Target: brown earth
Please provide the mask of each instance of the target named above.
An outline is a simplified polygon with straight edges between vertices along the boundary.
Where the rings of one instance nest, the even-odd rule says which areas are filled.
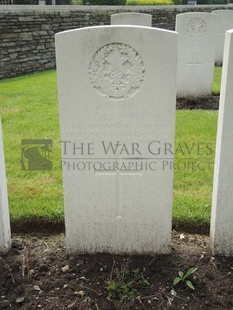
[[[196,109],[213,110],[217,110],[219,106],[219,96],[215,95],[217,96],[206,96],[195,98],[189,98],[191,99],[183,98],[177,98],[177,101],[176,108],[180,110],[181,109],[187,109],[191,110]]]
[[[51,310],[60,309],[85,310],[144,309],[233,309],[233,258],[224,258],[212,257],[210,249],[208,236],[173,232],[172,242],[172,253],[168,255],[134,256],[122,256],[105,254],[87,255],[70,255],[66,253],[63,234],[46,236],[42,235],[14,235],[12,249],[7,255],[0,257],[0,309],[17,309],[26,310],[38,309]],[[196,290],[191,289],[184,283],[173,286],[173,281],[179,271],[186,271],[191,267],[199,268],[190,278]]]

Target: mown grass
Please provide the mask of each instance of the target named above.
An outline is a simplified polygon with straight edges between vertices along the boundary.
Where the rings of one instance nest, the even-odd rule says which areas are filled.
[[[4,143],[10,208],[11,218],[17,218],[34,216],[53,217],[63,217],[63,212],[62,179],[60,165],[59,130],[58,107],[57,101],[56,80],[55,71],[50,71],[12,79],[6,80],[0,82],[0,111],[2,115],[2,123],[4,134]],[[21,139],[53,139],[53,151],[52,155],[53,169],[50,171],[22,171],[21,166]]]
[[[55,70],[46,72],[0,81],[0,110],[4,134],[4,142],[11,220],[32,218],[36,217],[55,220],[62,220],[64,216],[62,180],[60,158],[59,133],[59,122],[57,96],[56,75]],[[195,110],[197,111],[177,111],[176,118],[176,146],[188,144],[189,146],[194,145],[191,154],[176,153],[176,165],[174,183],[173,208],[173,218],[176,223],[183,222],[196,225],[208,224],[210,217],[213,165],[202,170],[187,171],[182,164],[186,161],[183,157],[189,158],[198,157],[198,162],[203,162],[203,157],[213,162],[214,157],[217,117],[217,111]],[[21,166],[21,139],[53,139],[52,163],[54,168],[50,171],[22,171]],[[197,154],[197,144],[205,144],[209,143],[213,151],[210,156],[206,154],[202,156]],[[214,86],[215,92],[219,92],[220,69],[216,68]]]
[[[210,216],[214,161],[216,132],[218,111],[198,110],[195,111],[177,111],[176,124],[176,146],[177,152],[175,158],[175,174],[174,183],[173,206],[173,218],[175,222],[186,222],[192,224],[204,225],[209,223]],[[181,148],[177,148],[180,144]]]
[[[214,77],[212,89],[213,94],[218,95],[220,93],[221,77],[222,71],[222,67],[215,67],[214,72]]]

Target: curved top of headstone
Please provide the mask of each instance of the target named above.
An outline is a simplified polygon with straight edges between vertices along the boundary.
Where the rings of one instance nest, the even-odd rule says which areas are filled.
[[[128,12],[124,13],[120,13],[111,15],[111,25],[129,25],[146,26],[151,27],[152,25],[152,15],[150,14],[141,13],[133,12]]]
[[[164,50],[176,42],[177,32],[157,28],[121,25],[115,26],[103,26],[89,27],[66,31],[56,34],[56,46],[59,47],[59,54],[56,59],[60,59],[59,64],[64,64],[64,70],[67,71],[69,66],[71,72],[83,72],[76,76],[76,86],[73,88],[80,93],[86,92],[86,88],[79,87],[85,80],[85,85],[90,86],[90,92],[95,91],[100,95],[94,100],[113,100],[118,101],[127,100],[135,96],[142,88],[147,90],[150,73],[151,65],[147,65],[147,59],[156,57],[156,55],[151,55],[149,49],[151,40],[161,42],[162,38],[161,48],[156,50],[157,56],[159,58],[160,53],[164,54]],[[82,63],[76,62],[79,58],[83,59]],[[123,84],[117,81],[122,79],[125,81]],[[68,85],[72,87],[74,81]],[[150,93],[154,87],[150,90],[145,91]],[[127,72],[131,72],[130,76]],[[157,66],[162,62],[160,61]]]
[[[232,29],[233,27],[233,10],[216,10],[211,12],[213,16],[217,17],[216,28],[216,49],[215,60],[217,64],[221,64],[223,60],[223,54],[224,46],[225,34],[226,30]]]
[[[223,14],[225,15],[230,14],[228,15],[232,14],[233,14],[233,10],[227,9],[225,10],[215,10],[210,13],[215,14]]]
[[[185,13],[181,13],[176,15],[176,17],[184,16],[201,15],[206,16],[204,15],[208,16],[212,14],[211,13],[205,12],[189,12]]]
[[[203,37],[211,35],[210,34],[215,32],[215,21],[217,17],[213,14],[209,13],[197,12],[189,12],[191,13],[186,13],[178,14],[176,17],[176,31],[180,34],[184,35],[185,33],[188,37],[193,38],[198,38]]]

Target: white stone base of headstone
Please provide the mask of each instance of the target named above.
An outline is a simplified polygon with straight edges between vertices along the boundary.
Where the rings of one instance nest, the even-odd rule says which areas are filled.
[[[125,13],[120,13],[111,15],[111,25],[127,25],[146,26],[151,27],[152,25],[152,16],[151,14],[147,14],[134,12],[129,12]]]
[[[233,30],[226,31],[225,42],[223,64],[222,79],[220,101],[217,139],[214,177],[213,194],[212,204],[211,225],[210,233],[211,237],[211,245],[213,254],[218,255],[233,256],[233,120],[233,71]]]
[[[2,134],[1,117],[0,119],[0,173],[1,171],[0,180],[0,253],[4,254],[5,253],[10,249],[11,245],[10,220],[9,217],[8,200],[7,191],[6,176],[5,167],[4,154],[3,143]]]

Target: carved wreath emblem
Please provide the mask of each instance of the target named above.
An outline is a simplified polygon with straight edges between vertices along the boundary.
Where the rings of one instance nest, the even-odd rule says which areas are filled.
[[[187,32],[192,36],[198,36],[206,32],[206,23],[204,19],[200,18],[194,18],[188,23],[187,28]]]
[[[103,96],[113,99],[121,100],[133,96],[141,87],[145,78],[145,70],[143,62],[139,54],[131,47],[125,44],[119,43],[112,43],[103,46],[96,52],[91,60],[89,68],[89,73],[91,82],[96,91]]]

